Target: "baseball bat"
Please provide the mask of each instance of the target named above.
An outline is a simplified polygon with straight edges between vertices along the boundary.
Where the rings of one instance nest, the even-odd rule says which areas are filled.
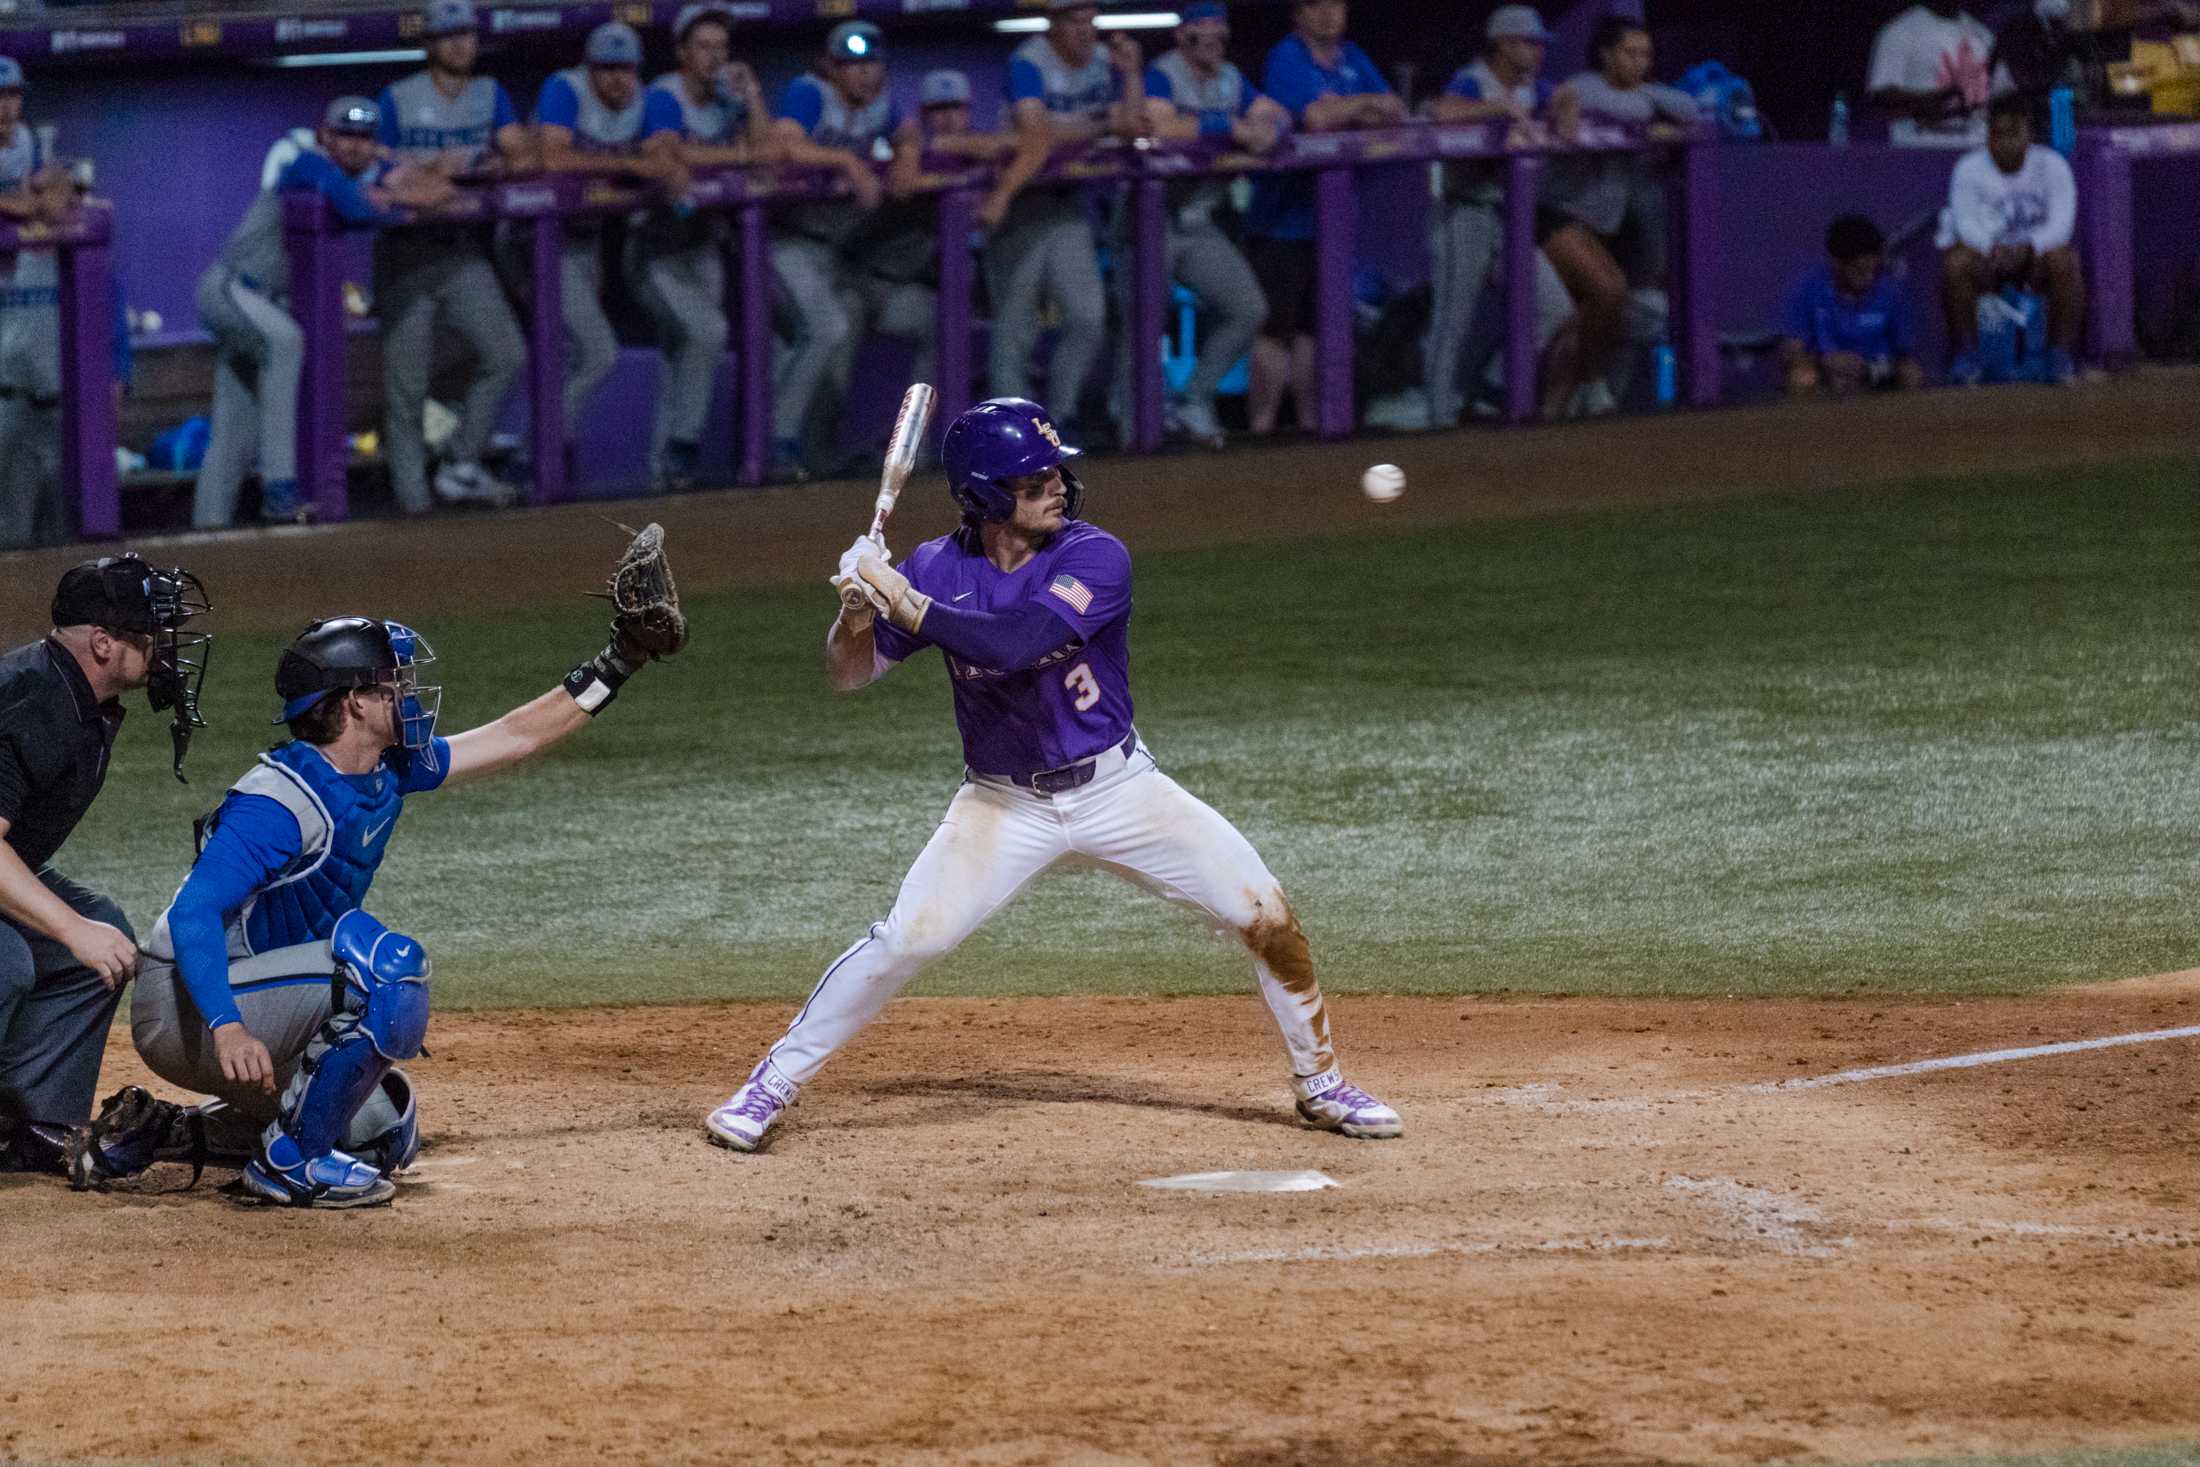
[[[914,469],[935,407],[936,395],[934,386],[917,382],[908,388],[900,407],[884,458],[880,485],[869,534],[877,539],[894,509],[902,490]]]

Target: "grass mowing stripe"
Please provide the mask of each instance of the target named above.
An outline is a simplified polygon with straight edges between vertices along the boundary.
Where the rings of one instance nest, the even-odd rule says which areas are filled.
[[[2192,462],[2154,462],[1981,481],[1930,481],[1853,493],[1588,513],[1140,556],[1132,649],[1141,727],[1168,770],[1242,826],[1295,895],[1332,988],[1436,993],[1497,989],[1647,994],[2002,991],[2195,964],[2185,900],[2200,878],[2189,813],[2200,806],[2200,642],[2191,617],[2190,568],[2200,557]],[[427,940],[445,975],[438,1001],[462,1005],[799,996],[862,925],[881,916],[952,792],[960,768],[944,677],[929,657],[854,699],[826,691],[817,664],[829,599],[813,586],[698,597],[696,647],[675,666],[650,670],[596,726],[529,771],[412,804],[373,899],[378,915]],[[926,981],[927,992],[1237,992],[1248,985],[1242,957],[1114,880],[1086,872],[1044,881]],[[190,820],[266,739],[274,638],[238,636],[220,644],[191,791],[165,779],[165,739],[142,712],[127,730],[108,793],[66,852],[64,865],[118,893],[143,929],[184,873]],[[600,638],[600,611],[578,602],[436,625],[448,729],[469,726],[539,691]]]

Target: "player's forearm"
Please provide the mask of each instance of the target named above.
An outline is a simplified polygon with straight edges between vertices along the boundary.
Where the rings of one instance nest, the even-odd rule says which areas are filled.
[[[486,776],[533,757],[588,724],[590,715],[563,685],[511,711],[494,722],[453,736],[449,741],[451,782]]]
[[[194,894],[189,880],[168,913],[169,940],[175,955],[177,972],[210,1031],[242,1020],[229,981],[226,943],[221,910]]]
[[[1008,612],[996,613],[960,609],[934,602],[922,616],[921,635],[954,656],[974,665],[1004,672],[1024,669],[1077,640],[1077,633],[1043,604],[1031,601]]]
[[[58,942],[79,918],[72,908],[45,886],[10,845],[0,840],[0,914]],[[4,833],[6,826],[0,822],[0,833]]]
[[[849,615],[844,611],[835,620],[828,632],[826,655],[828,681],[837,691],[850,692],[863,688],[876,679],[878,672],[874,620],[863,617],[859,626],[851,625]]]

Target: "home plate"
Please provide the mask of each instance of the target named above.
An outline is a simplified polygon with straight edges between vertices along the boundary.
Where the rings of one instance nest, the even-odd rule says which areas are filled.
[[[1339,1186],[1336,1181],[1317,1169],[1290,1171],[1228,1171],[1200,1173],[1141,1180],[1140,1185],[1148,1188],[1205,1192],[1257,1193],[1281,1193],[1314,1191]]]

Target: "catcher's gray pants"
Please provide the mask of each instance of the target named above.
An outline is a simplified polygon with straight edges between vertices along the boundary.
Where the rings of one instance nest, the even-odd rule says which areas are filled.
[[[989,383],[994,396],[1032,397],[1031,360],[1041,333],[1041,301],[1051,293],[1060,314],[1060,332],[1047,373],[1050,409],[1063,421],[1077,418],[1085,387],[1105,341],[1106,305],[1093,229],[1080,203],[1001,232],[987,245],[986,262],[994,315],[989,362]]]
[[[217,1097],[230,1113],[210,1118],[210,1149],[224,1153],[249,1152],[258,1146],[264,1128],[277,1117],[281,1097],[297,1073],[317,1032],[333,1013],[332,952],[326,941],[279,949],[229,963],[233,996],[247,1030],[268,1048],[275,1070],[273,1093],[233,1083],[224,1076],[212,1035],[173,964],[147,957],[133,988],[131,1023],[133,1043],[147,1067],[164,1080],[192,1092]],[[386,1093],[378,1086],[353,1120],[349,1141],[359,1145],[392,1128],[400,1118]]]
[[[709,414],[717,373],[726,351],[729,329],[724,307],[725,269],[723,246],[714,241],[689,249],[643,255],[636,272],[638,291],[653,314],[667,363],[668,379],[661,391],[653,437],[652,464],[660,463],[666,442],[699,443]]]
[[[567,439],[577,437],[580,412],[617,363],[617,341],[601,302],[601,239],[566,240],[561,253],[561,317],[569,340],[563,401]]]
[[[1439,425],[1455,423],[1466,403],[1459,383],[1471,380],[1484,363],[1463,361],[1488,282],[1503,265],[1504,216],[1500,205],[1448,203],[1440,207],[1431,222],[1432,292],[1431,317],[1426,344],[1426,383],[1433,421]],[[1536,313],[1536,353],[1539,357],[1575,313],[1575,305],[1550,259],[1538,250],[1535,273]],[[1494,352],[1490,381],[1495,387],[1503,384],[1503,353]]]
[[[241,481],[257,459],[264,480],[296,480],[296,409],[304,356],[304,333],[284,306],[217,265],[202,275],[195,290],[199,319],[214,337],[216,352],[209,439],[194,489],[192,525],[199,529],[220,528],[234,522]]]
[[[797,234],[775,237],[770,246],[772,270],[785,319],[792,325],[792,343],[775,380],[772,433],[776,443],[800,439],[819,391],[833,372],[834,365],[857,340],[857,321],[846,292],[845,274],[835,248],[823,242]]]
[[[480,247],[470,241],[414,240],[397,231],[377,238],[374,257],[376,306],[382,329],[388,463],[398,503],[406,513],[423,513],[431,507],[423,417],[434,360],[435,326],[440,318],[461,335],[474,353],[477,369],[461,405],[460,420],[443,454],[452,463],[477,463],[491,436],[498,410],[526,364],[526,344],[489,260]]]
[[[58,942],[0,917],[0,1089],[16,1097],[28,1119],[76,1126],[89,1122],[108,1030],[121,996]],[[79,915],[132,933],[126,917],[115,902],[47,868],[37,873],[40,881]]]

